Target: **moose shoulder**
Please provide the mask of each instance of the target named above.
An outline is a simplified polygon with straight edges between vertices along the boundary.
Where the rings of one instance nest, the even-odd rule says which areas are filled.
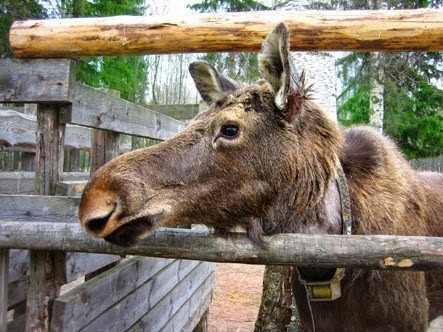
[[[210,107],[208,111],[198,115],[186,129],[167,141],[152,147],[128,153],[113,160],[97,171],[84,190],[79,212],[80,222],[90,234],[120,245],[130,245],[154,232],[158,227],[202,223],[224,233],[237,225],[244,227],[255,244],[263,245],[262,235],[289,232],[324,234],[340,234],[342,227],[340,198],[337,183],[337,172],[340,167],[344,170],[350,194],[354,234],[388,234],[443,236],[443,175],[416,173],[408,164],[390,140],[368,128],[355,128],[342,132],[309,97],[309,91],[302,77],[297,76],[289,52],[287,27],[281,23],[268,35],[259,58],[260,70],[264,79],[249,87],[241,87],[205,62],[198,62],[190,64],[190,72],[202,97]],[[309,331],[313,320],[318,331],[329,330],[391,330],[424,331],[430,320],[443,313],[443,273],[372,271],[349,269],[342,281],[341,297],[334,301],[308,303],[304,292],[294,283],[294,293],[304,329]],[[319,270],[303,270],[304,275],[321,275],[328,272]]]

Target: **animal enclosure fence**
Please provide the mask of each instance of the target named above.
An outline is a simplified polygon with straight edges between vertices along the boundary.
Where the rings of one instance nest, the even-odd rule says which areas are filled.
[[[1,328],[6,329],[9,292],[15,288],[10,281],[27,285],[26,314],[18,316],[9,325],[10,330],[25,325],[27,329],[93,330],[106,324],[113,330],[142,330],[155,323],[151,330],[194,329],[210,303],[213,275],[211,265],[205,263],[133,257],[90,279],[82,286],[62,296],[58,296],[61,285],[80,275],[84,275],[119,259],[121,254],[261,264],[293,264],[305,266],[361,267],[384,269],[443,269],[443,238],[376,236],[315,236],[284,234],[267,238],[268,249],[256,248],[241,234],[225,240],[206,233],[187,230],[161,231],[132,248],[121,248],[92,238],[84,232],[76,222],[77,198],[55,196],[64,176],[62,170],[64,145],[69,142],[69,126],[91,127],[93,165],[92,171],[120,153],[120,135],[126,134],[163,140],[184,128],[184,123],[125,101],[111,94],[91,88],[75,81],[73,62],[67,59],[0,60],[0,103],[37,103],[36,132],[35,195],[2,195],[0,219],[0,300],[2,304],[0,315]],[[169,21],[164,18],[113,18],[52,21],[31,21],[15,23],[11,31],[11,45],[19,57],[71,57],[80,55],[245,50],[257,50],[265,35],[276,21],[286,20],[294,32],[293,47],[305,49],[443,50],[443,10],[416,10],[407,11],[284,13],[280,15],[261,13],[214,15],[198,15],[190,21]],[[22,252],[8,249],[29,249],[29,266],[14,265]],[[95,260],[81,253],[106,253],[109,261]],[[165,316],[165,305],[174,304]],[[99,261],[92,269],[90,261]],[[13,268],[12,273],[8,261],[10,256]],[[119,321],[112,320],[119,311]],[[28,271],[27,279],[21,278]]]

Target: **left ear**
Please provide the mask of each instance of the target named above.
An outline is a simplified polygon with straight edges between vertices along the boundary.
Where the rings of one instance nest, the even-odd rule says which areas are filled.
[[[258,57],[261,75],[270,85],[273,91],[274,95],[275,104],[285,117],[287,121],[292,122],[303,107],[303,100],[304,90],[303,85],[295,70],[289,50],[289,34],[288,27],[283,23],[279,23],[267,37],[262,46],[262,50]]]

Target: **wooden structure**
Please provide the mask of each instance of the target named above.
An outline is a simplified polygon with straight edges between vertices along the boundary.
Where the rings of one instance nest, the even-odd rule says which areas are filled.
[[[63,331],[96,330],[124,331],[192,330],[205,315],[210,302],[214,268],[209,263],[168,259],[133,257],[120,261],[120,255],[128,254],[213,261],[243,262],[257,264],[295,264],[307,266],[356,266],[380,269],[443,269],[443,242],[438,238],[377,236],[314,236],[282,234],[267,238],[268,249],[256,249],[242,234],[226,239],[186,230],[159,232],[133,248],[120,248],[88,236],[76,223],[77,198],[54,195],[79,193],[69,181],[70,175],[62,172],[64,147],[70,144],[73,130],[81,130],[81,137],[91,137],[90,151],[94,169],[121,152],[120,135],[132,135],[163,140],[184,128],[185,123],[125,101],[110,93],[91,88],[75,81],[73,62],[67,59],[7,60],[0,60],[0,103],[37,103],[37,117],[25,119],[36,132],[36,141],[30,145],[36,154],[35,174],[23,173],[10,174],[2,179],[2,187],[17,187],[0,197],[0,238],[0,331],[6,330],[8,309],[14,309],[14,319],[7,324],[9,330]],[[172,20],[161,17],[141,18],[126,17],[16,22],[10,32],[11,44],[18,57],[68,57],[88,55],[257,50],[266,35],[277,22],[286,21],[292,30],[291,49],[318,50],[443,50],[443,10],[415,10],[411,11],[344,12],[258,13],[195,15],[187,20]],[[87,282],[63,294],[59,292],[66,283],[86,274]],[[30,142],[14,141],[7,132],[8,149],[23,148]],[[14,113],[7,113],[3,119],[24,118]],[[22,195],[30,192],[30,182],[34,185],[33,195]],[[26,314],[22,306],[26,298]]]
[[[35,158],[35,172],[23,171],[0,172],[0,219],[1,229],[11,222],[15,225],[28,225],[35,229],[41,221],[56,225],[77,225],[77,208],[80,194],[88,178],[88,173],[62,172],[64,162],[63,153],[80,150],[87,151],[91,154],[92,172],[108,160],[131,149],[131,135],[163,140],[185,127],[185,123],[120,99],[115,93],[101,91],[75,82],[72,61],[64,60],[0,60],[0,102],[17,103],[31,102],[37,105],[37,115],[19,113],[15,111],[0,111],[1,126],[5,129],[0,132],[0,147],[3,151],[29,153]],[[9,331],[33,330],[74,331],[81,330],[138,331],[143,330],[158,331],[172,326],[180,330],[191,331],[204,318],[211,299],[213,279],[213,264],[193,261],[137,257],[122,259],[120,254],[105,254],[70,251],[61,242],[55,251],[28,247],[22,249],[0,249],[0,267],[1,331],[6,330],[7,312],[13,309],[14,317],[7,325]],[[72,288],[69,284],[86,277],[86,282]],[[67,287],[72,289],[60,295],[60,291]]]
[[[52,57],[69,57],[87,55],[103,55],[161,53],[184,53],[228,51],[259,51],[264,38],[275,25],[283,21],[288,24],[291,34],[291,50],[384,50],[388,51],[411,50],[441,50],[443,46],[443,10],[416,9],[418,10],[360,11],[328,11],[278,12],[255,12],[204,14],[194,14],[184,18],[175,18],[158,16],[95,18],[20,21],[14,23],[10,32],[10,43],[16,55],[21,58]]]

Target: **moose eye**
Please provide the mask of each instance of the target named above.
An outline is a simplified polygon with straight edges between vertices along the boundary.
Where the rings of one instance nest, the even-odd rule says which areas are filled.
[[[239,131],[239,127],[237,125],[233,124],[227,124],[222,127],[220,132],[222,137],[228,138],[232,138],[236,137]]]

